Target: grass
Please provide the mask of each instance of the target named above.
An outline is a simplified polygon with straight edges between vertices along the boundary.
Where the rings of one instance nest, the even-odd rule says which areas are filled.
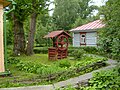
[[[17,57],[15,58],[22,60],[20,61],[28,62],[28,61],[37,63],[50,64],[54,61],[52,61],[48,60],[48,55],[46,54],[35,54],[31,56],[23,56]]]
[[[46,54],[35,54],[31,56],[25,56],[25,55],[18,57],[15,58],[19,59],[24,62],[28,62],[29,60],[29,62],[40,63],[41,65],[41,63],[46,65],[50,65],[56,63],[54,62],[58,62],[64,60],[68,60],[68,58],[59,60],[48,60],[48,55]],[[78,61],[74,60],[69,60],[72,65],[76,63]]]

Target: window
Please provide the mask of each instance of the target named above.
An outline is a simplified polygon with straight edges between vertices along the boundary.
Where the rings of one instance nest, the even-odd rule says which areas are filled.
[[[85,44],[85,34],[81,34],[81,44]]]

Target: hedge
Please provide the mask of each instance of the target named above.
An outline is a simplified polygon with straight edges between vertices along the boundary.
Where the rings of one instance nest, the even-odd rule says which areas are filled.
[[[94,54],[98,54],[99,52],[98,53],[98,48],[96,47],[91,47],[85,46],[87,47],[69,47],[68,49],[68,53],[70,53],[74,51],[76,49],[82,49],[86,51],[86,53]],[[34,53],[38,53],[47,54],[48,52],[48,47],[35,47],[34,49]]]

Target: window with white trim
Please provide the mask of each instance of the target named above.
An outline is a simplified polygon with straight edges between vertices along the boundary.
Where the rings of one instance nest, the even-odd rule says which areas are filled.
[[[85,36],[86,38],[85,34],[81,34],[81,41],[80,39],[81,43],[81,44],[85,44],[86,43],[85,40]]]

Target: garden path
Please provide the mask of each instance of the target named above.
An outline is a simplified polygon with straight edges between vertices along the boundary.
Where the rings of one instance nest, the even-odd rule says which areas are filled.
[[[10,88],[1,88],[0,90],[55,90],[57,88],[65,87],[70,85],[74,86],[79,85],[83,83],[85,84],[87,81],[88,80],[92,78],[92,73],[94,72],[98,72],[102,70],[110,69],[116,66],[117,62],[118,61],[112,60],[111,59],[106,62],[111,65],[109,65],[109,66],[101,68],[102,69],[94,70],[93,72],[87,73],[83,75],[81,75],[78,77],[72,78],[64,81],[58,82],[54,84],[48,85],[33,86],[24,87]]]

